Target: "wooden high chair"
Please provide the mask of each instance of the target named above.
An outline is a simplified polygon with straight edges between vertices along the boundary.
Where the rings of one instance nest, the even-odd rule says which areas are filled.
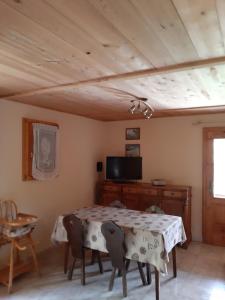
[[[20,213],[18,213],[16,205],[14,201],[9,200],[7,201],[0,201],[0,246],[7,244],[11,244],[10,247],[10,254],[9,265],[1,270],[0,271],[0,282],[8,287],[8,293],[10,293],[12,289],[13,279],[17,276],[26,272],[34,270],[39,274],[39,268],[36,253],[35,246],[31,234],[34,228],[37,221],[37,217],[36,216]],[[25,261],[20,258],[20,252],[29,249],[31,252],[33,263],[28,260]]]

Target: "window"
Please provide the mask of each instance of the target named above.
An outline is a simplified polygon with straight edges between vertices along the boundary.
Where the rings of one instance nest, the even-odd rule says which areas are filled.
[[[225,139],[223,138],[215,138],[217,139],[213,139],[213,160],[214,164],[213,173],[213,196],[216,198],[225,198]]]

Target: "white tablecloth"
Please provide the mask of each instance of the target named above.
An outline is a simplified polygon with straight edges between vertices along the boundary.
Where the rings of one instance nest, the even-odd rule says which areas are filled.
[[[75,215],[84,221],[85,231],[85,246],[89,248],[98,250],[103,252],[107,252],[105,245],[105,240],[101,232],[101,226],[103,222],[111,220],[121,227],[122,227],[125,232],[125,241],[127,249],[126,258],[146,263],[150,263],[163,273],[167,273],[167,264],[169,260],[168,254],[177,243],[181,243],[185,241],[186,237],[181,217],[168,215],[143,213],[139,211],[99,206],[78,209],[73,212]],[[67,241],[67,235],[63,223],[64,214],[57,218],[52,234],[51,238],[54,243]]]

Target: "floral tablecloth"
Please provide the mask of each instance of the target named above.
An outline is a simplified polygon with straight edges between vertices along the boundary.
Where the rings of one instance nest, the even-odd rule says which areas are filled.
[[[127,249],[126,258],[146,263],[150,263],[163,273],[167,273],[167,263],[169,262],[169,258],[168,254],[177,243],[181,243],[185,241],[186,237],[181,217],[161,214],[151,214],[133,210],[113,208],[111,207],[97,206],[79,209],[72,212],[83,221],[85,228],[85,246],[92,249],[98,250],[103,252],[107,252],[105,245],[105,240],[101,232],[101,226],[103,222],[111,220],[121,227],[122,227],[125,232],[125,241]],[[64,214],[57,218],[52,234],[51,238],[54,243],[67,241],[67,235],[63,223]]]

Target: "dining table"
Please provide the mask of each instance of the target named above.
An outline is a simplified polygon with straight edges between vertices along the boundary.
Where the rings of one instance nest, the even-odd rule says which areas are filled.
[[[174,249],[177,244],[183,244],[186,240],[186,236],[181,216],[177,216],[162,214],[155,214],[133,210],[95,205],[95,206],[76,209],[72,212],[70,212],[82,220],[84,228],[85,236],[84,246],[91,249],[107,253],[106,245],[104,237],[101,231],[101,227],[104,222],[113,221],[124,230],[125,234],[126,254],[127,259],[144,263],[148,263],[155,267],[155,271],[162,274],[167,274],[167,266],[169,262],[169,253]],[[52,233],[51,239],[54,244],[65,242],[67,242],[67,234],[63,224],[63,217],[68,214],[63,214],[57,217]]]

